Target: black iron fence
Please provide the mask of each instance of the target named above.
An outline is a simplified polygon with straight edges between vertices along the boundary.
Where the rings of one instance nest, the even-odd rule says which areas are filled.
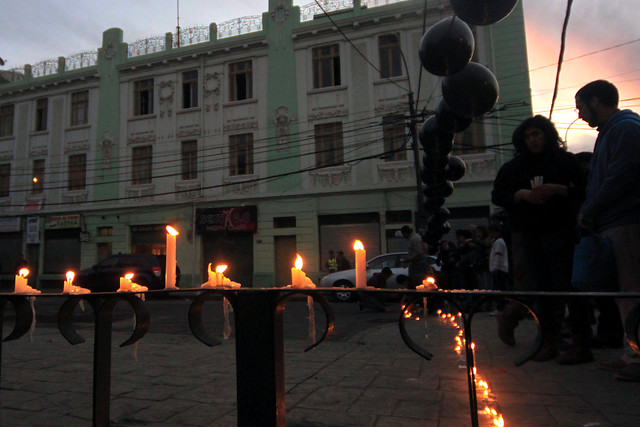
[[[325,317],[324,330],[319,339],[310,345],[307,350],[321,344],[334,328],[334,315],[324,296],[345,290],[341,288],[296,289],[292,288],[240,289],[235,290],[217,289],[187,289],[168,291],[149,291],[141,293],[41,294],[37,298],[62,297],[63,301],[58,310],[58,328],[63,337],[72,345],[82,343],[85,339],[74,329],[74,309],[83,300],[92,305],[94,316],[93,388],[93,424],[97,426],[110,426],[112,325],[114,308],[118,302],[123,301],[130,305],[136,315],[132,335],[119,346],[127,346],[135,343],[145,336],[152,320],[142,295],[165,295],[194,296],[188,314],[189,326],[194,336],[204,344],[212,347],[222,343],[209,335],[202,318],[203,309],[207,301],[225,298],[233,308],[235,325],[236,347],[237,418],[239,426],[285,426],[283,334],[283,313],[286,302],[297,296],[305,296],[321,306]],[[410,349],[428,361],[433,356],[426,348],[413,340],[406,327],[407,315],[418,306],[425,304],[425,298],[445,301],[450,310],[455,311],[462,331],[468,386],[471,425],[479,425],[474,353],[472,345],[471,327],[475,313],[488,301],[500,299],[514,300],[525,306],[537,322],[537,317],[529,302],[537,298],[613,297],[640,298],[640,293],[563,293],[541,292],[460,291],[367,290],[358,291],[381,296],[389,293],[402,294],[408,301],[401,311],[398,322],[400,335]],[[29,331],[34,317],[33,309],[29,299],[34,296],[12,293],[0,293],[0,335],[3,335],[4,311],[7,302],[13,306],[15,321],[12,331],[0,343],[0,381],[2,364],[2,343],[18,339]],[[624,321],[626,337],[632,348],[640,355],[638,332],[640,325],[640,304],[636,304]],[[528,349],[513,362],[520,366],[533,357],[539,350],[544,339],[542,329],[538,322],[537,335]]]

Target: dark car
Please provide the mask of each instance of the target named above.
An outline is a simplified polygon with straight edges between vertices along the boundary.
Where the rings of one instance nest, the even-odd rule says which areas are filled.
[[[146,286],[150,289],[164,289],[165,280],[164,275],[165,266],[158,256],[150,254],[117,254],[105,258],[92,268],[81,271],[74,280],[74,284],[88,289],[94,292],[110,292],[117,291],[119,287],[119,279],[129,272],[134,274],[132,281],[142,286]],[[177,283],[179,279],[179,270],[177,269]]]

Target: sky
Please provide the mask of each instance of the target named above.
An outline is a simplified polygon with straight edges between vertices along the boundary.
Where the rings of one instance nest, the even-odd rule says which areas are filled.
[[[261,14],[268,10],[268,0],[246,0],[233,2],[218,0],[67,0],[63,1],[33,0],[10,1],[4,0],[0,17],[0,57],[5,61],[4,70],[84,51],[95,50],[102,44],[102,32],[115,26],[123,30],[125,43],[175,31],[177,5],[180,10],[180,26],[184,28],[225,22],[234,18]],[[578,119],[574,110],[574,94],[581,86],[595,79],[607,79],[616,85],[620,92],[620,107],[640,111],[640,5],[638,0],[574,0],[568,25],[563,65],[560,75],[558,96],[551,117],[571,152],[592,151],[597,132]],[[534,113],[549,116],[561,40],[562,27],[567,7],[567,0],[518,0],[523,2],[533,106]],[[294,0],[294,5],[305,5],[313,0]]]

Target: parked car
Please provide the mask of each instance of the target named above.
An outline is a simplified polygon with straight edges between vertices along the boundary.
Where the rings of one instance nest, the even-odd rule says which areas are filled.
[[[128,273],[134,273],[133,282],[151,289],[163,289],[165,282],[165,267],[164,256],[158,256],[150,254],[124,254],[120,253],[115,255],[111,255],[89,269],[82,270],[74,280],[74,284],[88,289],[94,292],[110,292],[117,291],[119,287],[119,279]],[[178,268],[176,268],[176,284],[179,283],[180,274]]]
[[[396,278],[400,275],[408,276],[408,268],[403,267],[403,261],[407,256],[407,252],[398,252],[379,255],[373,258],[367,262],[367,268],[366,272],[367,280],[372,277],[374,273],[379,272],[385,267],[391,268],[393,274],[387,281],[387,288],[400,288]],[[322,278],[320,282],[320,287],[338,287],[351,288],[355,287],[355,269],[351,269],[332,273]],[[355,301],[357,293],[350,291],[338,292],[335,295],[338,300],[344,302]],[[429,256],[429,263],[433,266],[436,271],[440,270],[435,257]]]

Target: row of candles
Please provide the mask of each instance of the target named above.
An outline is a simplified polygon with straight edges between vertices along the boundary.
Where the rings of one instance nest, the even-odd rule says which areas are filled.
[[[165,290],[177,289],[176,282],[176,274],[177,264],[176,251],[178,231],[170,226],[166,226],[166,249]],[[205,288],[225,287],[236,288],[242,285],[232,281],[223,275],[228,265],[217,265],[213,271],[210,263],[208,267],[208,280],[200,287]],[[355,258],[356,288],[365,288],[367,280],[366,271],[366,252],[361,241],[357,239],[354,244]],[[315,288],[316,286],[302,269],[303,263],[301,256],[297,254],[294,265],[291,269],[291,286],[295,288]],[[28,269],[24,268],[15,277],[15,293],[28,294],[38,294],[41,292],[27,285]],[[118,292],[141,292],[149,290],[145,287],[133,282],[134,273],[127,273],[120,279]],[[73,285],[75,273],[69,270],[66,275],[66,279],[64,283],[63,293],[89,293],[89,290]]]

